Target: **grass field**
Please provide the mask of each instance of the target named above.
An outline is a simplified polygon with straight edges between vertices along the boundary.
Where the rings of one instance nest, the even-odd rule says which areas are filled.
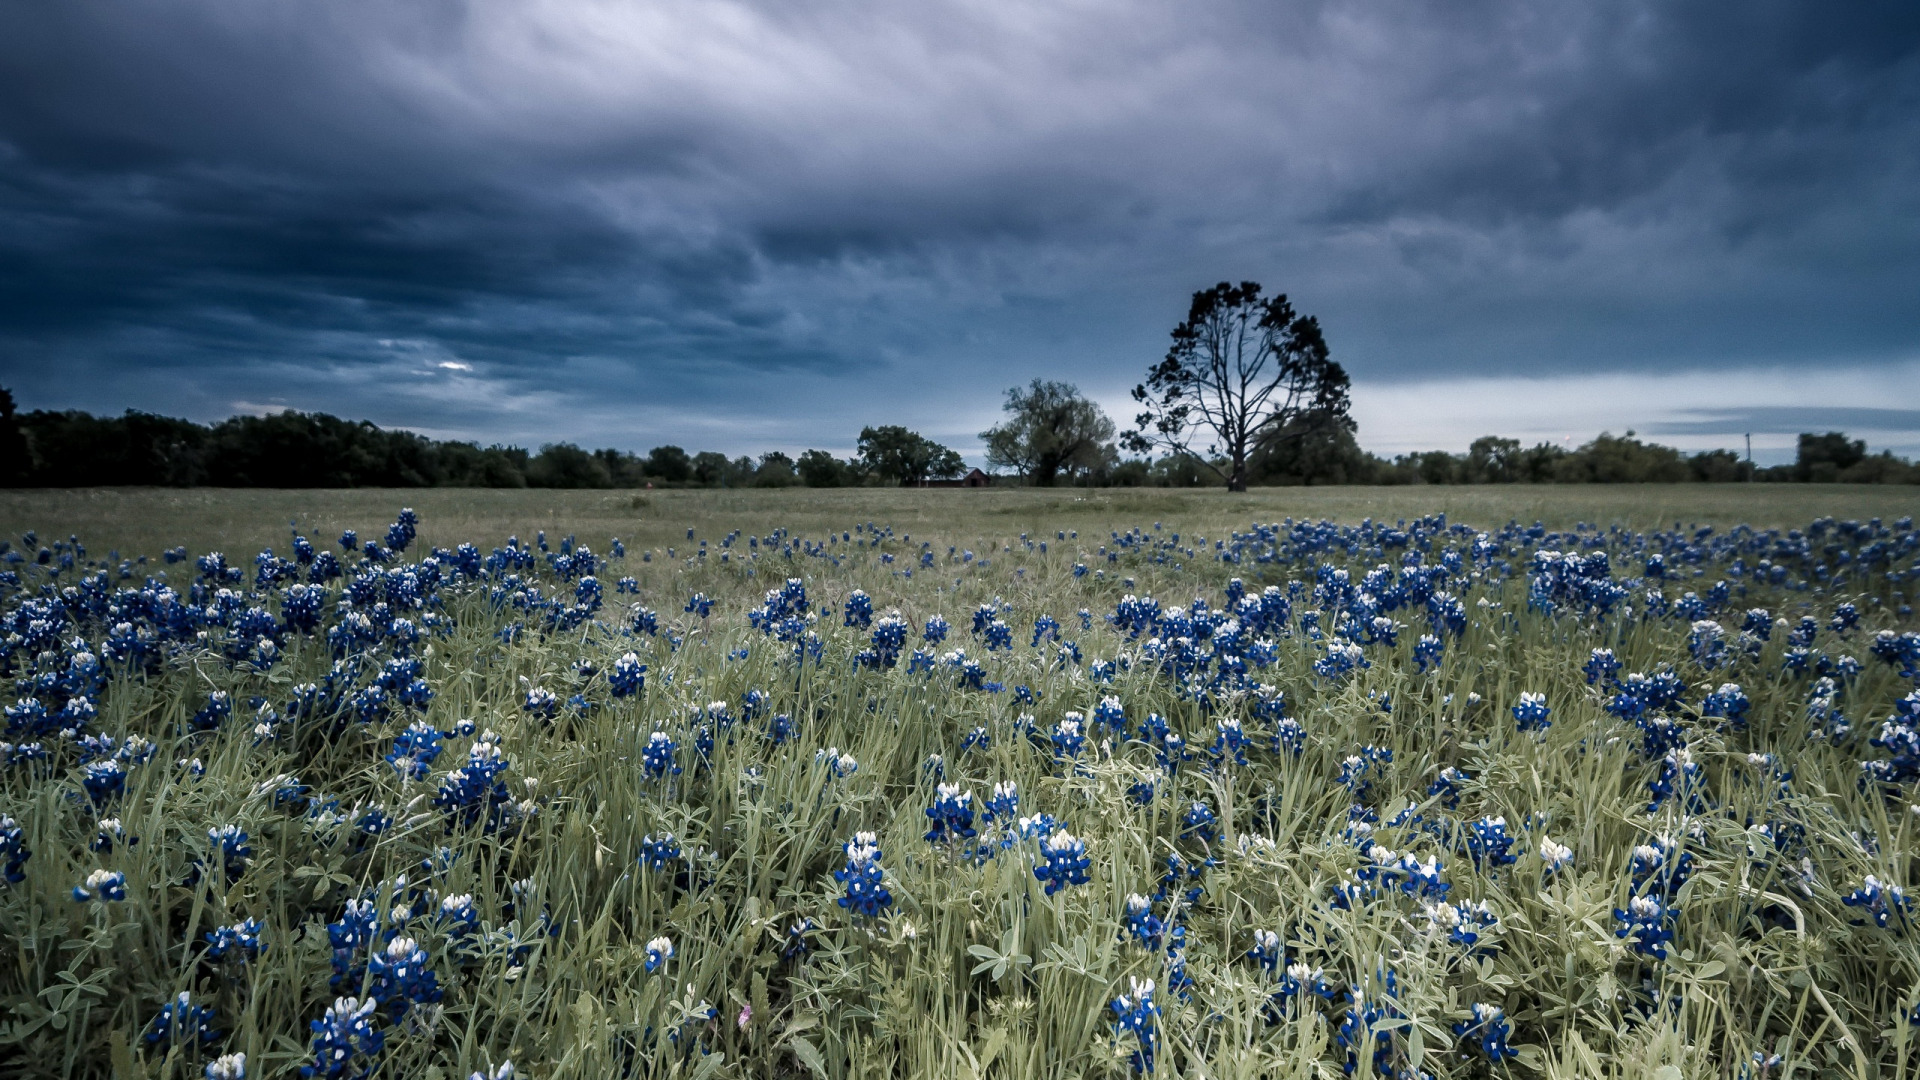
[[[692,526],[707,534],[739,528],[755,534],[775,528],[818,532],[868,520],[947,537],[1072,528],[1103,533],[1162,520],[1205,533],[1291,517],[1357,523],[1366,518],[1389,521],[1441,513],[1482,526],[1540,521],[1555,529],[1585,521],[1640,530],[1696,521],[1793,528],[1824,516],[1862,519],[1920,514],[1920,489],[1893,485],[1666,485],[1269,488],[1235,496],[1220,490],[1120,489],[785,489],[737,491],[686,490],[634,492],[476,489],[307,491],[187,489],[0,490],[0,529],[10,535],[31,527],[52,538],[78,534],[93,548],[152,553],[171,546],[250,553],[285,541],[289,521],[318,538],[388,520],[400,505],[420,511],[424,540],[447,546],[466,540],[491,542],[541,529],[599,542],[616,535],[641,546],[666,546]]]
[[[1906,892],[1920,885],[1920,638],[1913,615],[1920,493],[1898,488],[1655,486],[1204,491],[301,492],[229,491],[0,492],[0,530],[24,556],[0,590],[0,662],[10,680],[0,775],[0,1073],[25,1076],[469,1077],[743,1076],[852,1077],[1273,1076],[1920,1077],[1920,944]],[[417,537],[390,525],[402,505],[418,511]]]

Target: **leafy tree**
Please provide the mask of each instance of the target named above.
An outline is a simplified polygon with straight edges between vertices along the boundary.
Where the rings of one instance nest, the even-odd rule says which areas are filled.
[[[692,478],[702,485],[718,485],[725,482],[733,468],[733,463],[723,454],[711,451],[703,451],[693,457],[691,463]]]
[[[1295,485],[1368,483],[1374,481],[1378,462],[1358,445],[1351,430],[1344,425],[1316,425],[1301,438],[1276,440],[1256,452],[1248,465],[1250,481],[1267,484]]]
[[[789,456],[780,451],[772,451],[762,455],[754,474],[754,485],[761,487],[784,487],[793,485],[796,481],[795,463]]]
[[[802,454],[797,463],[796,469],[802,483],[809,487],[839,487],[858,482],[850,465],[823,450],[809,449]]]
[[[1702,482],[1734,482],[1748,479],[1749,472],[1746,462],[1732,450],[1718,449],[1692,455],[1686,462],[1690,479]]]
[[[1555,479],[1564,482],[1619,483],[1675,482],[1686,478],[1686,467],[1678,451],[1670,447],[1640,442],[1629,429],[1623,437],[1604,432],[1557,463]]]
[[[1861,440],[1851,440],[1842,432],[1828,432],[1823,435],[1804,433],[1799,434],[1794,478],[1804,482],[1833,482],[1840,479],[1838,475],[1866,458],[1866,443]]]
[[[1469,447],[1464,470],[1466,483],[1510,483],[1518,479],[1517,466],[1522,450],[1520,440],[1489,435],[1475,440]]]
[[[1132,394],[1144,407],[1125,441],[1129,449],[1145,454],[1157,448],[1196,456],[1234,491],[1246,490],[1249,460],[1255,452],[1282,442],[1302,439],[1327,425],[1351,426],[1347,374],[1331,358],[1316,318],[1298,315],[1284,294],[1264,298],[1259,283],[1222,284],[1194,294],[1188,318],[1172,331],[1173,347]],[[1207,440],[1203,455],[1195,452],[1196,439]]]
[[[958,477],[966,468],[958,453],[899,425],[863,428],[859,436],[858,447],[861,459],[872,472],[883,479],[896,482],[902,486],[911,486],[928,479],[944,479]]]
[[[529,485],[534,487],[568,489],[608,488],[613,486],[613,480],[604,461],[597,456],[571,443],[545,445],[529,464],[527,477]]]
[[[25,485],[29,481],[34,465],[32,454],[16,410],[16,404],[11,391],[0,387],[0,486],[12,487]]]
[[[1008,420],[980,434],[986,446],[988,463],[1017,470],[1036,486],[1051,486],[1063,471],[1070,478],[1109,468],[1118,459],[1113,446],[1114,424],[1095,403],[1084,398],[1072,384],[1035,378],[1024,391],[1019,387],[1009,388],[1004,407]]]
[[[692,474],[692,463],[686,451],[679,446],[669,445],[654,448],[649,452],[645,465],[645,473],[670,483],[685,483]]]
[[[1211,486],[1220,483],[1220,471],[1215,463],[1208,462],[1194,454],[1176,452],[1162,457],[1154,462],[1149,472],[1150,482],[1157,486],[1172,487],[1194,487]]]

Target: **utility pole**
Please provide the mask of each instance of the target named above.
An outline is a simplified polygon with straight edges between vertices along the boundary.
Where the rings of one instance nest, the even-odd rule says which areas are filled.
[[[1754,478],[1754,472],[1751,451],[1751,434],[1747,432],[1745,436],[1746,444],[1746,455],[1748,470],[1746,478],[1747,482],[1752,482]]]

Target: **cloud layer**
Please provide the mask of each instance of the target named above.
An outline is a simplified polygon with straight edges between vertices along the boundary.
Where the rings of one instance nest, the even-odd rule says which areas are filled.
[[[1604,423],[1690,439],[1749,429],[1880,425],[1890,443],[1920,445],[1916,417],[1777,409],[1881,409],[1913,394],[1920,330],[1920,15],[1911,4],[1474,3],[1441,5],[1071,2],[1018,5],[487,0],[417,4],[79,0],[15,8],[0,44],[0,375],[27,404],[222,416],[238,409],[315,408],[462,438],[647,446],[666,441],[738,451],[846,445],[862,423],[905,422],[969,448],[1007,386],[1037,375],[1073,379],[1118,411],[1196,289],[1223,278],[1261,280],[1320,317],[1364,404],[1443,385],[1456,397],[1538,388],[1539,431]],[[1465,445],[1481,416],[1401,418],[1364,406],[1367,446]]]

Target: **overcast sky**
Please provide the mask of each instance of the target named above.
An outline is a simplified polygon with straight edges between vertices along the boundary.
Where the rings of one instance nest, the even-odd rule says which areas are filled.
[[[1379,453],[1464,445],[1482,433],[1573,442],[1625,428],[1682,447],[1737,446],[1748,431],[1762,460],[1801,430],[1841,428],[1907,454],[1920,453],[1920,3],[1338,2],[800,2],[0,0],[0,378],[28,408],[144,409],[205,420],[290,406],[484,442],[847,451],[863,423],[907,423],[976,457],[1008,386],[1039,376],[1073,381],[1120,419],[1196,288],[1251,278],[1316,315],[1354,383],[1360,442]]]

